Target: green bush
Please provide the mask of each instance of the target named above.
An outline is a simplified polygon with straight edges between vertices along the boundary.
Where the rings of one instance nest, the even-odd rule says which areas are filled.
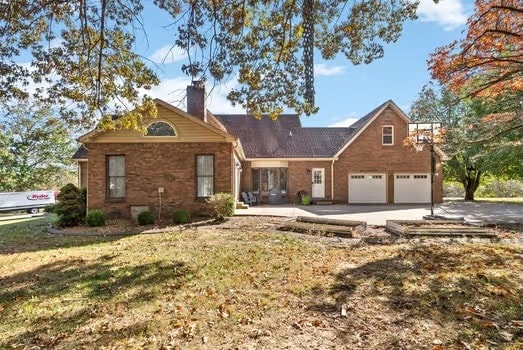
[[[89,212],[86,217],[86,222],[88,226],[92,227],[96,227],[100,226],[105,225],[106,218],[106,214],[103,211],[99,210],[92,210],[94,211],[89,211]]]
[[[312,202],[312,197],[310,195],[306,194],[301,196],[301,201],[303,205],[310,205]]]
[[[213,195],[206,201],[213,215],[217,219],[222,220],[226,217],[234,216],[235,204],[235,200],[232,194],[228,193],[218,193]]]
[[[149,225],[154,223],[155,221],[155,216],[153,212],[149,211],[143,211],[145,212],[141,212],[137,217],[139,225]]]
[[[481,185],[478,189],[476,193],[476,197],[483,198],[506,198],[523,197],[523,184],[521,181],[513,180],[486,179],[485,184]]]
[[[61,227],[67,227],[76,226],[84,222],[86,209],[84,198],[79,189],[73,184],[70,183],[61,188],[60,192],[57,197],[58,202],[55,206],[55,212],[58,217],[58,225]]]
[[[173,214],[173,220],[175,223],[182,224],[188,223],[190,220],[191,216],[189,212],[189,211],[182,209],[180,210],[176,210]]]
[[[443,184],[443,196],[445,197],[464,198],[465,193],[464,188],[462,184],[458,182],[449,182],[445,181]]]
[[[44,212],[49,213],[55,213],[55,204],[49,204],[51,205],[47,205],[44,209]]]

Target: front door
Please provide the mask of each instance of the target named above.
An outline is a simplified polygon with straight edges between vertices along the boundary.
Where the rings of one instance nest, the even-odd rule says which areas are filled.
[[[324,198],[325,196],[325,172],[324,168],[313,168],[312,171],[312,197],[315,198]]]

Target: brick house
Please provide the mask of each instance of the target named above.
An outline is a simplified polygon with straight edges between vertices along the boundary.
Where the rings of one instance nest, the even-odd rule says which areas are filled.
[[[197,211],[205,207],[204,200],[213,193],[230,192],[240,200],[240,191],[252,191],[265,203],[272,203],[275,197],[280,202],[295,202],[298,190],[311,194],[314,199],[343,203],[430,203],[430,153],[426,148],[418,153],[403,145],[403,140],[408,134],[409,119],[393,101],[387,101],[349,127],[336,128],[302,127],[299,116],[286,113],[274,121],[265,116],[258,120],[246,115],[214,115],[205,109],[205,94],[203,86],[192,85],[187,88],[187,113],[157,98],[158,117],[149,123],[147,136],[130,130],[101,131],[96,129],[78,138],[83,145],[73,157],[79,163],[79,184],[88,188],[88,209],[98,209],[128,217],[132,206],[146,206],[163,216],[181,208]],[[441,164],[444,154],[436,148],[436,174],[434,184],[434,202],[442,202],[442,173]]]

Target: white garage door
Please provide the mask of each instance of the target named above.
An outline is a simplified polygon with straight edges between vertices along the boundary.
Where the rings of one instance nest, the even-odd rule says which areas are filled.
[[[349,174],[349,203],[386,203],[386,178],[385,174],[371,174],[367,173],[365,174]]]
[[[430,203],[431,186],[430,181],[430,174],[400,174],[396,173],[394,177],[394,203]]]

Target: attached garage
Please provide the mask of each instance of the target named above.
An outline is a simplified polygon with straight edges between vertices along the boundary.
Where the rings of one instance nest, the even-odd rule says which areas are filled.
[[[365,173],[357,174],[349,174],[349,194],[348,192],[349,203],[386,203],[387,199],[386,193],[386,175],[384,174]]]
[[[430,174],[400,174],[396,173],[394,177],[394,203],[430,203],[431,199],[431,191]]]

